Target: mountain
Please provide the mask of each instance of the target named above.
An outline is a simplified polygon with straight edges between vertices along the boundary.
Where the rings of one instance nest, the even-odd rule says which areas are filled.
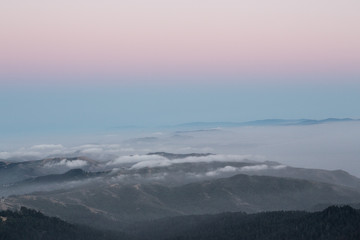
[[[349,187],[355,189],[360,189],[360,179],[342,170],[334,170],[312,169],[287,166],[277,162],[271,161],[259,162],[246,159],[239,161],[230,157],[225,161],[219,157],[218,160],[216,154],[209,153],[201,154],[197,153],[183,154],[178,154],[162,152],[147,153],[147,155],[156,155],[164,157],[170,160],[181,159],[185,159],[189,157],[215,157],[203,162],[199,159],[198,161],[185,161],[183,162],[179,161],[169,166],[158,166],[139,170],[135,173],[140,173],[151,170],[152,173],[170,173],[174,176],[180,172],[197,174],[197,178],[199,178],[199,173],[205,175],[204,179],[210,179],[212,175],[218,177],[229,177],[240,173],[250,175],[255,175],[281,177],[300,179],[308,180],[327,183]],[[187,180],[181,179],[184,183]]]
[[[192,215],[175,217],[135,223],[114,231],[96,230],[92,228],[68,223],[58,218],[45,216],[40,212],[22,207],[16,211],[0,211],[0,239],[15,240],[27,239],[32,240],[51,240],[55,239],[89,240],[95,239],[110,240],[149,240],[153,239],[164,240],[204,240],[222,239],[265,240],[289,239],[296,240],[316,240],[320,239],[333,240],[356,240],[360,238],[360,211],[347,206],[331,206],[322,211],[312,213],[301,211],[266,212],[254,214],[248,214],[240,212],[213,214],[215,215]]]
[[[0,185],[0,209],[17,209],[22,206],[40,210],[50,216],[57,216],[71,223],[84,224],[106,229],[115,229],[139,221],[159,219],[165,217],[183,216],[191,214],[212,214],[241,211],[252,213],[279,210],[307,210],[322,209],[333,204],[355,204],[360,202],[360,179],[340,170],[333,171],[297,168],[270,161],[261,162],[234,155],[219,155],[208,153],[182,153],[153,152],[143,155],[131,155],[112,160],[99,162],[79,157],[69,158],[50,158],[42,160],[1,164],[0,179],[10,180],[9,176],[19,180]]]
[[[212,214],[226,212],[244,211],[250,213],[265,211],[284,210],[300,210],[309,209],[315,205],[323,203],[340,204],[345,203],[360,202],[360,192],[341,186],[304,180],[263,176],[252,176],[240,174],[232,177],[196,182],[180,186],[170,186],[154,182],[143,184],[123,184],[119,182],[111,183],[93,183],[76,188],[8,197],[0,205],[4,208],[15,208],[19,206],[24,206],[40,210],[49,216],[57,216],[72,223],[79,223],[104,228],[117,229],[132,222],[156,219],[164,217],[179,216],[194,214]]]
[[[44,183],[44,184],[64,182],[69,181],[73,181],[82,180],[90,178],[99,177],[107,174],[109,172],[87,172],[81,169],[72,169],[62,174],[54,174],[37,177],[25,180],[20,183],[22,184],[37,183]]]
[[[345,122],[360,121],[360,119],[342,118],[329,118],[325,119],[318,120],[310,119],[268,119],[251,121],[243,122],[195,122],[180,124],[175,127],[188,128],[210,128],[227,127],[231,127],[254,126],[287,126],[306,125],[310,125],[327,123],[338,122]]]
[[[22,181],[4,185],[0,187],[1,192],[0,195],[2,197],[6,197],[12,195],[26,194],[34,192],[55,190],[58,189],[67,189],[75,187],[81,187],[82,185],[90,183],[93,180],[100,180],[99,178],[107,176],[109,172],[105,171],[101,172],[88,172],[81,169],[72,169],[62,174],[52,174],[43,176],[35,177],[30,178]]]
[[[0,185],[13,183],[36,177],[52,174],[61,174],[72,169],[77,168],[81,168],[88,171],[95,169],[98,164],[97,162],[91,159],[84,157],[62,158],[56,157],[58,158],[50,158],[39,160],[18,162],[8,161],[4,162],[0,162]]]
[[[239,174],[271,176],[310,180],[350,187],[356,189],[360,189],[360,179],[342,170],[328,171],[330,170],[297,168],[284,165],[280,163],[268,161],[262,162],[230,155],[218,155],[210,153],[182,153],[153,152],[143,155],[132,155],[124,157],[125,161],[119,160],[113,160],[98,162],[84,157],[64,158],[50,158],[42,160],[19,162],[2,162],[0,165],[0,196],[7,196],[6,192],[13,194],[19,194],[15,188],[22,186],[40,184],[61,184],[67,181],[74,181],[88,179],[100,178],[105,181],[114,178],[121,178],[128,183],[142,183],[150,181],[156,181],[168,185],[183,185],[188,183],[219,178],[229,177]],[[33,188],[29,188],[24,192],[28,193]],[[80,176],[75,177],[76,173]],[[81,169],[83,172],[75,169]]]
[[[327,183],[339,185],[349,187],[355,189],[360,189],[360,179],[356,177],[351,175],[345,171],[341,170],[333,170],[311,169],[291,167],[288,166],[284,168],[272,169],[267,169],[263,171],[259,171],[251,174],[268,176],[283,177],[299,179],[305,179],[314,181]]]

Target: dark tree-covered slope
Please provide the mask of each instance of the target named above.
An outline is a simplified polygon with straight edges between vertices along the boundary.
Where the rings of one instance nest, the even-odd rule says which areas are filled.
[[[107,240],[124,239],[124,237],[121,233],[103,232],[86,227],[69,224],[55,217],[48,217],[37,211],[22,207],[19,211],[4,211],[0,212],[0,240],[77,240],[95,240],[102,239]]]
[[[236,213],[224,213],[213,215],[183,216],[138,223],[124,229],[127,234],[121,233],[99,231],[91,228],[69,224],[57,218],[45,216],[38,211],[22,208],[18,211],[0,211],[0,240],[20,240],[24,239],[33,240],[69,240],[93,240],[98,239],[109,240],[114,239],[125,240],[203,240],[220,240],[224,239],[231,240],[239,239],[245,240],[360,240],[360,211],[347,206],[340,207],[332,206],[320,212],[311,213],[300,211],[289,211],[265,212],[256,214]]]
[[[347,206],[340,207],[332,206],[321,212],[310,213],[297,211],[290,211],[268,212],[248,215],[244,213],[226,213],[214,215],[190,216],[161,219],[156,221],[139,224],[127,230],[140,240],[160,239],[175,240],[218,240],[222,239],[233,240],[330,240],[356,240],[360,239],[360,211]]]

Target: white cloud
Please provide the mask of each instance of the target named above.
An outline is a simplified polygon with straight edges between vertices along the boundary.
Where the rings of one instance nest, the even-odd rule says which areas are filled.
[[[5,160],[13,158],[17,158],[21,159],[26,158],[34,158],[32,159],[40,158],[42,155],[42,153],[37,151],[30,150],[24,149],[26,148],[22,148],[16,151],[10,152],[0,152],[0,159],[5,159]]]
[[[90,148],[94,148],[95,146],[95,148],[100,146],[101,145],[93,144],[86,144],[84,145],[76,146],[72,147],[72,149],[77,150],[82,150]]]
[[[58,162],[53,162],[47,163],[43,166],[49,168],[63,166],[69,168],[80,168],[85,166],[89,164],[86,161],[77,159],[78,160],[72,160],[62,159],[62,160]]]
[[[33,160],[43,158],[47,156],[57,154],[61,154],[63,153],[65,149],[62,145],[58,144],[43,144],[39,145],[36,145],[26,148],[25,147],[18,149],[14,151],[0,152],[0,159],[13,159],[11,158],[22,160]]]
[[[107,165],[119,165],[127,163],[136,163],[130,169],[137,169],[149,167],[149,168],[158,167],[164,167],[176,164],[186,163],[211,162],[249,162],[253,163],[256,162],[248,159],[255,157],[251,155],[213,155],[197,157],[189,157],[181,159],[176,159],[170,160],[161,156],[155,155],[134,155],[132,156],[126,156],[120,157],[113,161],[108,163]]]
[[[260,171],[269,169],[269,166],[264,164],[260,164],[262,165],[246,166],[241,168],[242,171]]]
[[[30,149],[35,150],[48,150],[63,149],[64,147],[60,144],[43,144],[39,145],[35,145],[31,147],[30,148]]]
[[[86,156],[95,159],[95,160],[106,161],[114,159],[119,156],[130,154],[134,152],[138,152],[138,150],[131,147],[118,144],[88,144],[76,146],[69,147],[65,147],[60,144],[42,144],[38,145],[34,145],[29,147],[24,147],[11,151],[0,151],[0,159],[31,160],[37,160],[52,157],[82,156]]]
[[[170,161],[165,158],[161,156],[155,155],[132,155],[128,156],[123,156],[119,157],[116,159],[107,163],[106,165],[110,166],[115,165],[119,165],[131,163],[150,162],[154,162],[158,161],[161,162]]]
[[[97,160],[103,161],[113,159],[119,156],[126,154],[130,154],[136,151],[134,150],[136,149],[129,147],[125,147],[119,144],[89,144],[85,145],[82,145],[73,147],[69,149],[69,152],[77,152],[78,155],[88,156]]]
[[[286,165],[282,165],[270,166],[263,164],[259,164],[261,165],[244,166],[246,167],[237,168],[232,166],[228,166],[221,168],[219,168],[213,171],[207,172],[205,175],[209,177],[212,177],[220,175],[224,173],[239,172],[253,172],[266,170],[271,169],[277,170],[282,169],[287,167]]]
[[[164,167],[172,165],[172,163],[171,161],[167,159],[162,159],[164,160],[151,160],[139,162],[135,164],[130,168],[133,169],[139,169],[148,167],[149,168],[160,167]]]
[[[216,169],[215,171],[211,171],[206,173],[205,175],[211,177],[217,176],[223,173],[225,173],[236,172],[240,170],[241,169],[231,166],[224,166],[226,167]]]
[[[91,147],[93,148],[89,148],[81,150],[81,153],[86,154],[99,154],[105,151],[104,150],[103,148],[95,147]]]
[[[7,159],[11,157],[13,155],[9,152],[0,152],[0,159]]]
[[[142,138],[156,135],[151,132],[108,133],[118,136],[110,139],[100,136],[92,137],[79,136],[78,140],[72,142],[68,139],[59,141],[58,137],[54,142],[64,144],[42,144],[13,150],[14,145],[9,144],[4,140],[5,144],[1,144],[0,159],[29,160],[43,159],[49,157],[68,157],[85,156],[95,160],[110,161],[122,156],[132,154],[144,154],[159,151],[184,153],[203,152],[230,154],[257,154],[266,156],[266,160],[256,155],[248,155],[247,159],[264,162],[265,160],[278,161],[290,166],[294,165],[298,167],[330,169],[343,169],[358,176],[360,171],[358,160],[358,144],[360,136],[360,122],[340,123],[305,126],[263,127],[249,127],[227,128],[217,131],[196,131],[176,134],[181,137],[172,138],[176,129],[158,129],[164,133],[157,135],[157,142],[135,144],[127,139]],[[221,162],[220,155],[210,156]],[[67,146],[82,141],[82,145]],[[100,144],[84,144],[84,143],[96,141]],[[43,139],[32,139],[33,142],[43,141]],[[271,169],[284,168],[283,166],[275,166]],[[196,161],[202,160],[196,157]]]
[[[178,148],[176,149],[177,151],[175,152],[181,152],[185,153],[194,152],[209,153],[214,152],[214,149],[210,147],[203,147],[199,148],[191,147],[187,146],[187,147]]]
[[[182,163],[203,162],[252,162],[250,163],[255,162],[254,159],[258,159],[258,157],[253,155],[224,155],[221,154],[217,155],[212,155],[197,157],[189,157],[182,159],[176,159],[171,162],[176,163]]]
[[[80,160],[74,160],[72,161],[66,161],[66,166],[70,168],[77,168],[86,166],[88,163],[86,161]]]
[[[287,166],[285,165],[275,165],[277,166],[273,166],[270,168],[277,170],[287,168]]]

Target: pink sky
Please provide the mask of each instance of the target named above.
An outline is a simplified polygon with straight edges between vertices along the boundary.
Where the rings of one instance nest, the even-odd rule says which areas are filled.
[[[123,75],[160,74],[168,75],[195,74],[239,75],[246,74],[323,74],[327,75],[338,74],[360,75],[360,0],[233,0],[191,0],[126,0],[122,1],[108,0],[64,0],[31,0],[13,0],[0,3],[0,75],[38,75],[81,74],[85,75],[100,74],[119,76]]]

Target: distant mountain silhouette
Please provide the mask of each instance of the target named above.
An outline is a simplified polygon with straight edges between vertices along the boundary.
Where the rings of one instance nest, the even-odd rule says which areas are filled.
[[[205,127],[207,128],[226,127],[230,127],[253,126],[287,126],[306,125],[310,125],[327,123],[338,122],[345,122],[360,121],[360,119],[344,118],[329,118],[325,119],[318,120],[308,119],[295,119],[291,120],[283,119],[268,119],[251,121],[243,122],[193,122],[181,124],[175,127],[196,128]]]
[[[56,182],[61,182],[72,181],[81,180],[89,178],[102,176],[107,174],[109,172],[87,172],[81,169],[72,169],[67,172],[62,174],[55,174],[42,176],[29,179],[23,181],[21,184],[38,183],[47,183],[45,184]]]
[[[61,174],[68,171],[72,168],[79,168],[75,166],[71,166],[71,163],[81,162],[85,165],[80,167],[85,170],[90,170],[96,167],[98,163],[94,160],[84,157],[74,157],[70,158],[64,157],[57,157],[55,158],[49,158],[38,160],[29,161],[13,162],[12,161],[0,162],[0,185],[22,181],[31,178],[52,174]]]

